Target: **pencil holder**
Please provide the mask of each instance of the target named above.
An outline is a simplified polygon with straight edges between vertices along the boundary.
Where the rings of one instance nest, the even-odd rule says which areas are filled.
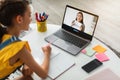
[[[43,32],[47,31],[47,26],[46,21],[41,22],[37,21],[37,29],[39,32]]]

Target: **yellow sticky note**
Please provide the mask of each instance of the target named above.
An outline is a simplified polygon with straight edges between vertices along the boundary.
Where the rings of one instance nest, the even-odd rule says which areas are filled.
[[[104,53],[106,50],[107,49],[99,45],[96,46],[92,49],[94,50],[98,53]]]

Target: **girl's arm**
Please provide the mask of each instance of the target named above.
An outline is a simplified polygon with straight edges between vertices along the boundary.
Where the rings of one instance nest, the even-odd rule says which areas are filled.
[[[20,55],[20,58],[28,67],[40,77],[42,78],[46,78],[48,73],[49,66],[49,62],[50,58],[51,49],[49,45],[48,45],[44,47],[42,47],[42,49],[45,55],[44,60],[42,65],[40,65],[36,62],[31,54],[26,48],[25,46],[19,53]]]

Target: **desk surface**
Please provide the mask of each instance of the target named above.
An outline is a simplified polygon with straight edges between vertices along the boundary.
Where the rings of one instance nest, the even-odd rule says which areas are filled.
[[[84,54],[80,53],[76,56],[74,56],[56,47],[51,45],[52,49],[53,52],[57,52],[55,51],[59,52],[58,51],[63,54],[64,53],[68,56],[75,61],[76,64],[69,70],[64,73],[55,80],[83,80],[92,75],[106,68],[110,68],[112,71],[118,75],[120,74],[120,60],[115,53],[111,50],[105,45],[96,39],[94,37],[93,39],[89,46],[93,47],[94,46],[98,45],[99,44],[106,48],[107,49],[106,54],[110,59],[109,61],[103,62],[103,64],[100,68],[95,70],[90,73],[89,74],[82,70],[81,67],[87,63],[95,58],[95,56],[89,57]],[[59,25],[47,24],[47,31],[45,32],[38,32],[36,28],[36,24],[31,24],[30,26],[33,30],[28,34],[21,39],[26,40],[28,40],[29,43],[32,51],[36,51],[36,53],[40,53],[35,47],[36,45],[34,44],[39,44],[40,46],[40,47],[45,45],[46,44],[48,43],[43,39],[47,36],[53,33],[61,27]],[[35,80],[41,80],[38,76],[34,74],[33,76]],[[46,80],[50,80],[48,77]],[[33,56],[35,55],[34,53]]]

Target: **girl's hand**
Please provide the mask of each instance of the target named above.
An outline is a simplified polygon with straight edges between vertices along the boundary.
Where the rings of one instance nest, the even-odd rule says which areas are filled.
[[[42,47],[42,49],[45,55],[50,55],[51,51],[51,49],[50,44],[45,45],[47,46]]]
[[[24,65],[22,70],[22,74],[25,76],[29,76],[34,72],[26,65]]]

